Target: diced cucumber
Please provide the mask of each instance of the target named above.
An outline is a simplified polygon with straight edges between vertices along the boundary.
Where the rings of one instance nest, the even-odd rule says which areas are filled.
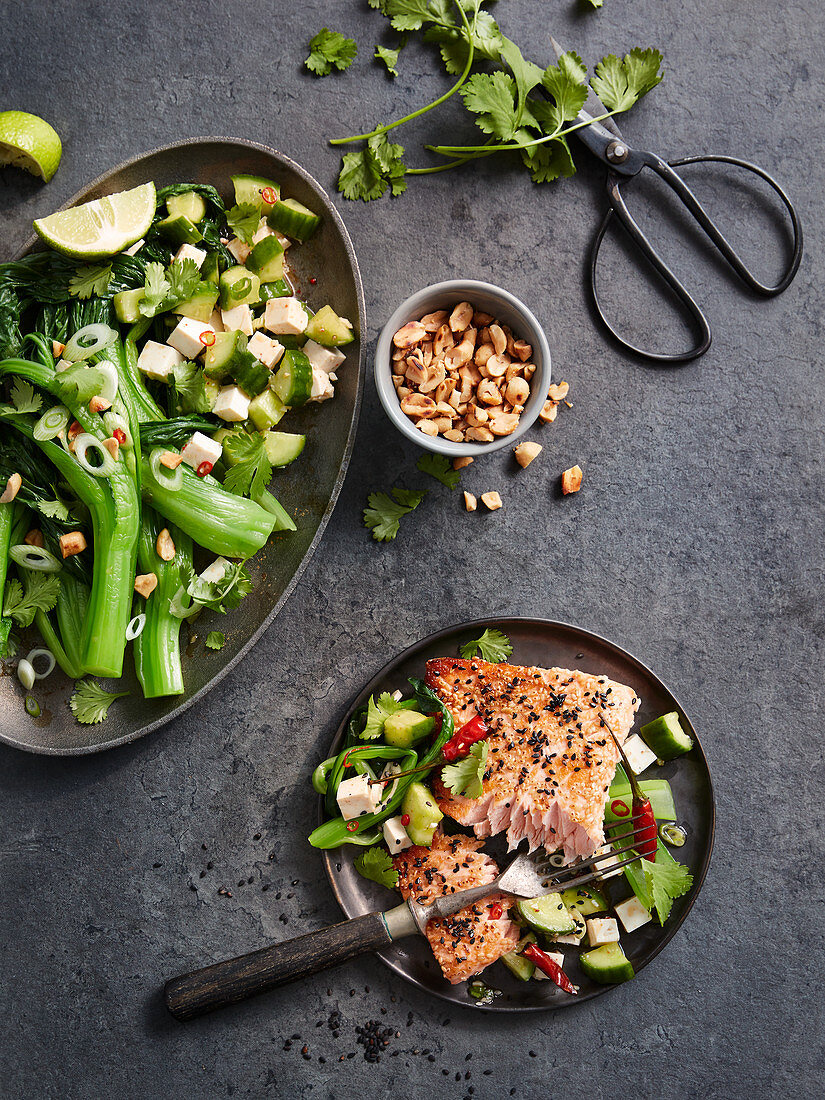
[[[261,303],[273,298],[293,296],[294,291],[285,278],[281,278],[269,283],[262,283],[260,290]]]
[[[567,907],[576,909],[581,916],[586,916],[605,911],[610,907],[606,896],[594,887],[580,887],[564,890],[560,896]]]
[[[234,369],[241,355],[246,352],[247,339],[244,333],[238,329],[229,331],[216,333],[214,343],[207,348],[204,360],[204,371],[207,377],[220,382],[231,376],[234,377]]]
[[[625,955],[620,943],[612,942],[582,953],[579,960],[583,971],[592,979],[600,984],[617,984],[633,978],[635,973],[632,965]]]
[[[431,734],[435,724],[435,719],[414,710],[401,710],[387,717],[384,724],[384,738],[386,743],[395,747],[408,748]]]
[[[407,789],[401,808],[402,815],[409,815],[410,821],[405,827],[410,838],[415,845],[431,846],[434,832],[443,815],[438,808],[430,791],[424,784],[418,781],[412,781]]]
[[[240,265],[236,265],[223,272],[220,277],[220,304],[222,309],[229,309],[242,304],[257,304],[260,299],[260,281],[257,275]]]
[[[320,224],[321,218],[295,199],[289,198],[276,203],[271,209],[268,217],[269,225],[275,230],[300,241],[306,241],[316,230]]]
[[[535,964],[523,956],[523,952],[529,943],[536,943],[536,936],[531,932],[519,940],[519,942],[514,950],[502,956],[501,960],[513,974],[516,978],[522,981],[530,981],[535,971]]]
[[[145,296],[145,287],[117,292],[113,299],[114,307],[117,318],[122,324],[134,324],[141,319],[139,307],[140,302]]]
[[[192,224],[197,225],[206,215],[206,204],[203,198],[196,192],[190,191],[171,196],[165,201],[169,215],[174,217],[181,216],[186,217]]]
[[[209,282],[201,282],[189,299],[181,302],[172,309],[173,313],[200,321],[205,323],[209,321],[218,298],[218,287]]]
[[[204,381],[205,396],[211,410],[218,397],[221,387],[219,382],[205,376]]]
[[[296,335],[290,334],[278,334],[274,337],[286,350],[292,350],[301,349],[307,341],[307,337],[303,334]]]
[[[354,339],[353,329],[342,320],[329,305],[325,305],[310,318],[305,331],[305,335],[319,344],[330,347],[337,347],[351,343]]]
[[[301,350],[285,350],[278,370],[272,379],[271,385],[277,397],[287,406],[299,406],[305,404],[311,394],[312,380],[312,369],[306,356]]]
[[[235,358],[231,374],[236,383],[249,397],[253,398],[263,393],[268,388],[271,376],[269,370],[248,351],[241,351]]]
[[[274,191],[276,203],[280,194],[280,188],[278,184],[266,178],[247,174],[239,174],[231,177],[234,189],[235,199],[236,204],[246,203],[253,204],[259,207],[264,215],[268,214],[275,204],[267,202],[264,198],[262,193],[264,189],[270,188]]]
[[[246,267],[257,274],[261,283],[265,284],[281,280],[284,273],[284,250],[273,234],[264,238],[253,247],[246,261]]]
[[[202,281],[204,281],[219,286],[220,276],[219,255],[215,252],[208,252],[206,258],[201,266],[200,272]]]
[[[306,436],[302,435],[271,431],[267,431],[264,436],[264,444],[269,460],[274,467],[284,467],[297,459],[304,449]]]
[[[671,712],[655,719],[641,728],[640,733],[641,737],[658,758],[665,760],[670,760],[690,751],[693,746],[693,742],[689,735],[685,733],[681,726],[678,712]]]
[[[517,908],[524,920],[535,930],[547,934],[559,934],[563,935],[573,931],[576,925],[559,893],[554,892],[533,899],[519,901]]]
[[[276,426],[287,412],[287,408],[278,398],[271,389],[268,388],[253,398],[250,404],[248,412],[250,418],[258,429],[262,431]]]
[[[676,808],[670,784],[665,780],[642,780],[639,785],[643,793],[650,801],[654,816],[659,820],[677,820]],[[629,784],[622,784],[615,780],[610,788],[608,800],[605,811],[606,822],[629,819],[632,802],[632,792]],[[622,811],[621,802],[627,807],[628,812],[615,812]]]
[[[187,243],[196,244],[203,239],[202,234],[193,222],[185,215],[170,215],[158,223],[156,229],[169,239],[179,244]]]
[[[570,933],[562,934],[556,934],[551,938],[556,942],[568,944],[577,945],[584,939],[587,929],[585,918],[576,908],[571,906],[567,909],[574,922],[574,928]]]

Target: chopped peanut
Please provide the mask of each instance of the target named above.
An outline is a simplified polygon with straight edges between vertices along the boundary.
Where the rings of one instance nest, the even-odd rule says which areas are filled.
[[[428,333],[434,333],[448,321],[448,314],[446,310],[441,310],[426,315],[421,319],[421,323]]]
[[[183,461],[182,455],[171,451],[166,451],[159,457],[160,464],[169,469],[173,470],[180,466]]]
[[[579,491],[582,483],[583,476],[583,472],[578,465],[574,466],[564,471],[561,476],[561,483],[562,491],[565,495]]]
[[[514,454],[517,462],[522,468],[526,468],[542,451],[542,446],[534,442],[521,442],[514,450]]]
[[[52,340],[52,352],[55,359],[59,359],[62,355],[65,348],[65,344],[55,340]]]
[[[103,440],[103,445],[109,452],[113,459],[118,460],[119,449],[120,445],[118,441],[114,436]]]
[[[472,321],[474,310],[472,304],[465,301],[458,304],[453,310],[449,318],[449,327],[455,333],[459,333],[465,331],[470,325]]]
[[[493,491],[482,494],[480,500],[484,503],[488,510],[493,511],[502,507],[502,501],[498,491]]]
[[[553,422],[556,418],[558,410],[558,404],[554,401],[547,400],[544,404],[539,414],[539,419],[546,423]]]
[[[460,457],[453,459],[452,464],[454,470],[460,470],[473,463],[474,459],[468,456]]]
[[[425,337],[427,333],[422,323],[417,321],[409,322],[396,332],[393,338],[393,342],[396,347],[400,349],[404,349],[412,347],[421,342]]]
[[[168,562],[174,559],[176,551],[175,545],[167,528],[163,528],[158,535],[156,542],[156,552],[161,559]]]
[[[22,478],[19,472],[15,472],[8,478],[5,490],[0,497],[0,504],[4,504],[11,503],[16,497],[22,485]]]
[[[134,584],[134,590],[144,598],[148,598],[158,585],[158,579],[155,572],[136,576]]]
[[[550,385],[548,392],[548,398],[557,402],[565,398],[569,391],[569,384],[566,382],[562,382],[556,385]]]
[[[464,503],[466,511],[471,512],[475,511],[477,508],[477,498],[471,493],[467,491],[464,491]]]
[[[24,543],[36,547],[42,548],[44,545],[44,538],[41,530],[33,527],[24,537]]]
[[[101,396],[97,395],[90,399],[89,404],[89,408],[92,413],[99,413],[107,410],[111,408],[112,403]]]
[[[73,531],[68,533],[61,535],[58,540],[62,556],[65,559],[71,556],[77,555],[87,548],[87,543],[82,531]]]

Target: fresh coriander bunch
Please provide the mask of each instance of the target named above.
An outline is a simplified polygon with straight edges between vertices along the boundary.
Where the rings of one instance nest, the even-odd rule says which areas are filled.
[[[424,41],[437,45],[445,68],[458,79],[443,95],[411,113],[367,132],[329,141],[334,146],[363,142],[362,148],[344,154],[337,187],[347,199],[369,201],[389,191],[395,198],[407,189],[407,177],[450,170],[472,160],[503,152],[519,156],[534,182],[544,183],[576,173],[566,138],[585,124],[576,120],[588,94],[588,72],[581,59],[572,51],[545,68],[525,58],[517,44],[505,36],[484,4],[492,0],[369,0],[370,5],[388,18],[393,29],[401,33],[422,31]],[[389,132],[441,105],[458,92],[485,139],[478,145],[429,144],[424,147],[444,160],[428,167],[408,167],[404,160],[405,147],[388,139]],[[610,54],[597,63],[589,83],[608,109],[598,120],[626,111],[662,80],[661,55],[657,49],[634,48],[622,59]]]

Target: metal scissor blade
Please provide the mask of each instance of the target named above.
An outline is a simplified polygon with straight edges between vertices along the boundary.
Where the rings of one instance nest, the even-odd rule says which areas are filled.
[[[588,94],[583,108],[578,117],[583,122],[606,113],[607,109],[593,90],[588,86]],[[612,118],[608,118],[599,124],[616,137],[622,139],[622,133]],[[550,35],[550,42],[557,61],[566,52],[554,38]]]

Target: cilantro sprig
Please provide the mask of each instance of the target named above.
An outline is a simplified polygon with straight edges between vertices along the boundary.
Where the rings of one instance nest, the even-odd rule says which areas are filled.
[[[368,495],[368,506],[364,511],[364,524],[372,530],[372,537],[377,541],[393,541],[398,534],[400,520],[415,509],[421,502],[426,494],[426,490],[419,491],[394,488],[391,491],[392,497],[383,492],[374,492]]]
[[[398,886],[398,872],[393,868],[391,856],[385,849],[377,845],[363,851],[354,859],[354,865],[359,874],[363,877],[391,889]]]
[[[82,724],[96,724],[101,722],[107,717],[109,708],[116,699],[130,695],[128,691],[113,693],[108,692],[95,681],[90,679],[84,679],[76,682],[74,692],[69,700],[69,706],[78,722]]]
[[[252,245],[252,238],[258,228],[261,218],[261,212],[259,206],[253,203],[240,203],[235,205],[227,211],[226,218],[228,226],[234,233],[236,237],[248,245]]]
[[[388,74],[394,79],[398,75],[397,66],[401,48],[393,49],[386,47],[376,46],[374,58],[383,63]]]
[[[31,625],[37,611],[50,611],[56,604],[60,588],[60,581],[57,574],[31,571],[26,574],[25,590],[19,579],[11,579],[7,582],[2,611],[3,618],[10,618],[19,626],[24,628]]]
[[[13,416],[33,414],[39,412],[42,406],[42,398],[28,381],[16,377],[11,386],[10,394],[12,405],[4,404],[0,405],[0,413]]]
[[[172,308],[193,295],[200,285],[201,281],[199,269],[192,259],[176,260],[166,270],[160,262],[153,262],[146,265],[144,294],[139,303],[139,309],[142,316],[153,317]]]
[[[450,461],[446,456],[427,452],[420,457],[416,465],[421,472],[428,474],[452,490],[457,486],[460,480],[460,471],[453,469]]]
[[[75,274],[69,280],[69,293],[80,299],[87,299],[94,295],[105,295],[112,277],[112,264],[103,265],[86,265],[78,267]]]
[[[498,663],[504,660],[512,654],[513,647],[509,639],[504,633],[492,628],[487,628],[479,638],[471,640],[460,647],[460,655],[467,660],[473,658],[477,653],[481,655],[482,659],[490,663]]]
[[[272,477],[272,466],[265,448],[263,436],[259,433],[249,434],[240,429],[224,439],[224,453],[232,464],[227,471],[224,481],[224,487],[235,494],[254,497],[265,491]]]
[[[363,740],[374,740],[382,735],[386,719],[391,715],[402,709],[401,705],[392,694],[386,692],[379,695],[377,702],[371,694],[369,699],[365,726],[359,737]]]
[[[444,766],[441,773],[441,781],[454,795],[462,795],[469,798],[479,798],[483,793],[483,779],[486,768],[488,749],[487,741],[481,741],[471,746],[468,755],[454,763]]]
[[[206,647],[212,650],[218,651],[222,649],[225,644],[226,640],[225,634],[219,631],[210,631],[207,635],[205,642]]]
[[[339,32],[332,31],[324,27],[309,42],[310,52],[304,65],[317,76],[327,76],[335,69],[342,71],[347,69],[357,55],[357,43]]]

